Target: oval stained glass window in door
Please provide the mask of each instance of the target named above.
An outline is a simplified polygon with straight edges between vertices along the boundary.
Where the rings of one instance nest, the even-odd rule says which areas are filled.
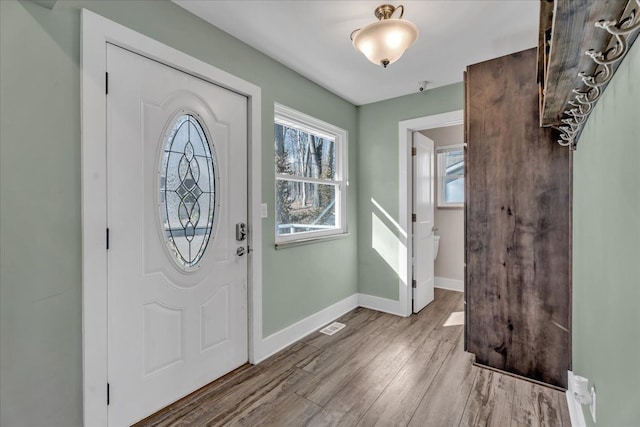
[[[170,128],[164,147],[160,175],[160,207],[163,230],[163,235],[170,251],[178,265],[185,270],[196,267],[204,254],[211,236],[214,222],[216,193],[215,164],[210,146],[203,128],[195,116],[190,114],[183,114],[178,117]]]

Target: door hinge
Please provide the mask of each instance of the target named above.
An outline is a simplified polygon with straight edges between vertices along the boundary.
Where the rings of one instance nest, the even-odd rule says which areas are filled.
[[[417,286],[416,280],[412,280],[412,288],[416,288]]]
[[[412,222],[416,222],[417,221],[417,217],[416,214],[412,214],[412,217],[411,218]]]
[[[109,75],[107,71],[105,74],[106,75],[105,82],[105,92],[108,96],[109,90]]]
[[[110,385],[111,384],[107,383],[107,405],[111,404],[110,403]]]
[[[110,232],[109,228],[106,228],[106,249],[109,250],[110,244]]]
[[[411,151],[411,155],[414,156],[418,155],[417,154],[417,149],[416,147],[412,147]]]

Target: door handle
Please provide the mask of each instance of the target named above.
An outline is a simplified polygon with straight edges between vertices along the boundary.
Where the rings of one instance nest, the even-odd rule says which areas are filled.
[[[245,248],[242,246],[237,248],[236,253],[237,256],[243,256],[245,253]]]

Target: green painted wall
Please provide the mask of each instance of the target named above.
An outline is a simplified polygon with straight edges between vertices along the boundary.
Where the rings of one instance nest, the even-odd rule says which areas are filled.
[[[358,107],[359,122],[358,173],[358,266],[359,292],[393,300],[399,300],[398,290],[397,257],[389,256],[389,252],[394,253],[398,243],[398,231],[394,223],[398,221],[398,173],[398,122],[405,120],[463,109],[463,84],[459,83],[422,92]],[[394,221],[387,219],[388,214]],[[371,201],[375,200],[379,207]]]
[[[574,157],[573,262],[573,372],[586,377],[597,387],[597,424],[605,426],[637,426],[640,421],[640,364],[640,103],[640,43],[636,42],[621,65],[587,122]],[[588,424],[593,425],[590,414],[585,409],[584,414]]]
[[[77,2],[58,1],[53,11],[30,2],[2,0],[0,4],[0,182],[0,316],[0,424],[10,426],[79,426],[82,420],[81,303],[81,245],[80,80],[79,59],[80,37],[80,8],[84,7],[262,87],[263,141],[263,201],[269,204],[269,218],[263,220],[264,264],[263,290],[264,332],[266,336],[357,292],[357,240],[356,199],[358,178],[356,172],[358,130],[356,107],[168,1],[111,1]],[[346,129],[349,133],[350,152],[349,229],[351,234],[348,238],[275,251],[274,246],[273,102],[278,102]]]

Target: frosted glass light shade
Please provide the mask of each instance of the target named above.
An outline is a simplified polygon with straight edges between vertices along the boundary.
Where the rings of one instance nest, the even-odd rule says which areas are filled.
[[[418,34],[418,28],[412,22],[400,19],[384,19],[368,25],[354,33],[352,37],[353,46],[367,57],[374,64],[386,66],[397,61],[410,46],[417,40]]]

